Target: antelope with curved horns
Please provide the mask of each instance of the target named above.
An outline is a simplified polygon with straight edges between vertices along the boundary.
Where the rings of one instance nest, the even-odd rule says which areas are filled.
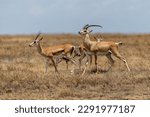
[[[41,47],[40,41],[44,38],[43,37],[39,38],[37,37],[39,37],[41,33],[39,33],[34,40],[34,41],[29,44],[30,48],[31,47],[35,45],[36,45],[38,51],[42,56],[46,58],[45,72],[47,72],[47,69],[49,60],[50,58],[52,62],[55,69],[55,72],[58,72],[57,65],[54,59],[54,55],[58,55],[57,56],[59,55],[59,59],[63,59],[65,60],[67,65],[67,70],[68,68],[68,61],[70,61],[74,64],[76,64],[72,59],[67,56],[68,53],[72,54],[72,53],[74,46],[74,45],[68,43],[64,44],[51,46],[49,47],[44,47],[46,48]]]
[[[75,52],[76,57],[77,56],[80,56],[79,61],[79,68],[81,71],[81,64],[83,59],[86,58],[85,66],[86,65],[87,66],[90,62],[90,67],[92,64],[92,57],[93,53],[86,49],[83,45],[82,43],[81,45],[76,48],[74,54]],[[114,62],[111,56],[111,51],[109,51],[105,53],[98,52],[100,53],[97,53],[97,57],[99,55],[105,55],[108,59],[111,64],[115,63]],[[84,70],[83,71],[83,75],[86,69],[86,66]],[[77,52],[79,54],[77,55],[76,55]],[[97,42],[99,42],[98,39]],[[109,67],[108,71],[110,69]]]
[[[87,50],[83,45],[82,43],[81,45],[77,46],[76,45],[73,52],[74,54],[74,58],[76,56],[80,56],[79,61],[79,68],[81,71],[81,63],[84,58],[86,58],[85,66],[86,64],[87,66],[90,62],[90,67],[92,63],[92,53]],[[99,33],[100,38],[97,38],[97,37],[93,35],[93,38],[98,42],[102,41],[103,39],[103,38]],[[111,52],[107,53],[110,54],[111,54]],[[100,53],[99,55],[101,55]]]
[[[115,56],[125,63],[125,64],[129,72],[130,70],[130,69],[126,60],[126,59],[121,56],[118,50],[118,46],[123,44],[121,43],[123,42],[117,42],[119,43],[109,41],[105,42],[107,41],[98,42],[92,41],[90,39],[89,33],[93,31],[92,30],[88,30],[89,28],[94,26],[95,27],[103,27],[99,25],[90,25],[88,24],[84,26],[82,30],[79,31],[79,34],[84,37],[83,42],[84,47],[93,54],[94,54],[95,58],[96,72],[98,72],[97,56],[98,53],[108,54],[106,53],[110,52]],[[109,57],[107,57],[111,62],[112,60],[111,64],[111,66],[114,62],[112,58],[111,57],[110,55]]]

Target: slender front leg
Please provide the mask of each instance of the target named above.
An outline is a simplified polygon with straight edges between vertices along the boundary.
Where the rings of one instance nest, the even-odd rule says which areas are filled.
[[[45,73],[47,73],[47,71],[49,59],[45,59]]]
[[[80,55],[82,56],[79,58],[79,68],[81,71],[81,64],[83,59],[85,58],[86,54],[84,52]]]
[[[90,62],[90,69],[91,71],[92,61],[92,55],[91,54],[87,54],[88,62],[89,64]]]
[[[84,53],[84,57],[82,58],[83,60],[85,56],[86,57],[86,61],[83,71],[81,75],[82,76],[85,74],[87,67],[89,63],[89,58],[90,56],[86,53]]]
[[[51,58],[53,65],[55,69],[55,73],[56,71],[58,74],[58,70],[56,64],[54,60],[54,59],[53,55]]]

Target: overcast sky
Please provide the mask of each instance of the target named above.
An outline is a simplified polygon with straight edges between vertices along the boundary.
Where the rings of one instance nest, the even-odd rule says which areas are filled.
[[[27,34],[36,33],[40,31],[46,33],[76,33],[86,24],[98,24],[103,26],[103,29],[95,28],[95,31],[101,32],[122,33],[150,33],[150,0],[0,0],[0,34]]]

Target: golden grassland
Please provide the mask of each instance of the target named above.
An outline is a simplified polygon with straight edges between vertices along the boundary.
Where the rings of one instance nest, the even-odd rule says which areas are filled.
[[[93,73],[88,69],[85,75],[80,77],[78,73],[71,75],[69,71],[66,70],[66,66],[65,62],[60,63],[58,67],[60,72],[59,74],[55,74],[53,66],[49,66],[47,73],[44,73],[44,58],[39,55],[35,47],[31,48],[27,45],[34,39],[35,35],[1,35],[0,38],[0,95],[0,99],[150,99],[150,35],[146,34],[129,34],[131,35],[123,34],[102,34],[104,38],[104,41],[114,41],[116,42],[121,41],[125,44],[119,47],[120,53],[126,58],[131,69],[131,72],[128,72],[123,62],[113,56],[115,63],[111,70],[107,72],[102,72],[103,70],[97,74]],[[72,43],[77,45],[82,43],[82,39],[79,35],[67,34],[43,34],[44,39],[41,41],[43,47],[57,44],[68,43]],[[105,56],[99,56],[99,68],[104,69],[107,67],[108,61]],[[71,62],[69,68],[73,68]],[[92,69],[94,69],[94,65],[92,65]],[[76,65],[76,70],[78,67]]]

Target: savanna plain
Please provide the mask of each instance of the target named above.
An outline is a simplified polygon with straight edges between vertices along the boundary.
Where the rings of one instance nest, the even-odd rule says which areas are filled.
[[[58,66],[59,74],[54,72],[54,68],[51,63],[48,68],[48,72],[46,74],[44,67],[45,61],[43,57],[38,53],[36,47],[28,47],[29,43],[33,41],[36,35],[1,35],[0,38],[0,99],[64,99],[110,99],[114,100],[119,99],[150,99],[150,34],[106,34],[102,34],[104,41],[112,41],[117,42],[122,41],[123,45],[119,46],[119,51],[121,55],[125,57],[128,62],[131,72],[128,71],[123,62],[118,59],[112,55],[112,56],[115,61],[115,63],[112,67],[107,73],[104,69],[107,69],[109,63],[107,58],[104,56],[98,56],[99,73],[95,74],[94,72],[94,60],[91,68],[89,67],[84,75],[80,77],[80,72],[78,72],[78,65],[75,66],[75,74],[70,74],[70,71],[73,67],[72,63],[69,63],[69,71],[66,70],[66,64],[63,60]],[[42,47],[45,47],[65,43],[71,43],[77,45],[82,44],[82,39],[79,35],[75,34],[42,34],[43,38],[41,42]],[[74,59],[78,64],[78,56]],[[94,34],[97,36],[100,34]]]

